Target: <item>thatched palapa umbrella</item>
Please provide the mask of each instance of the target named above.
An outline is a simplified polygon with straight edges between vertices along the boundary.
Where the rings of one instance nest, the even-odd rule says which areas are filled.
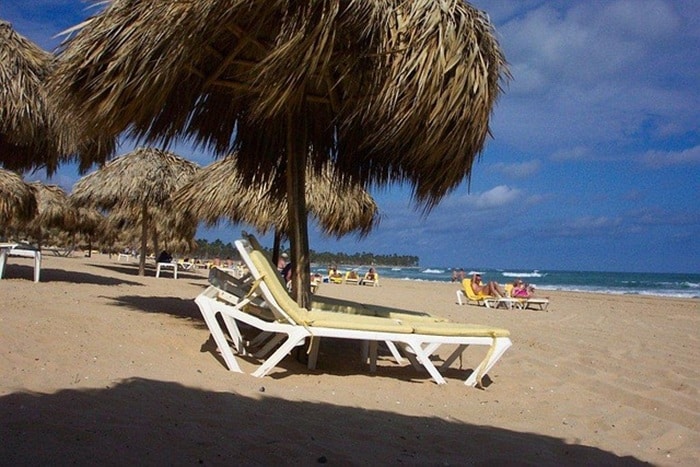
[[[22,222],[30,220],[36,214],[37,206],[37,202],[34,191],[30,187],[17,173],[8,170],[0,169],[0,224],[3,228],[11,221]]]
[[[172,205],[172,199],[162,206],[150,206],[149,211],[149,230],[148,234],[153,250],[157,254],[160,250],[160,243],[164,244],[164,248],[169,251],[182,253],[189,251],[194,248],[194,237],[196,233],[198,220],[192,214],[186,211],[181,211]],[[141,206],[135,205],[125,205],[121,204],[111,210],[107,218],[108,228],[117,230],[124,233],[119,238],[123,240],[136,239],[141,239]],[[133,240],[129,243],[133,245]],[[177,194],[178,190],[173,195]]]
[[[67,195],[63,189],[56,185],[47,185],[40,182],[32,182],[28,185],[34,190],[37,201],[37,214],[26,226],[26,230],[36,238],[38,247],[41,248],[45,230],[56,228],[66,231],[72,230],[76,226],[78,213],[76,208],[71,204]]]
[[[197,165],[172,153],[154,148],[139,148],[132,152],[112,160],[100,169],[80,179],[74,186],[71,197],[76,204],[96,206],[105,209],[121,209],[134,212],[140,220],[141,230],[141,254],[139,268],[139,275],[145,275],[146,246],[149,233],[152,226],[153,209],[168,207],[171,197],[197,170]]]
[[[9,23],[0,20],[0,162],[4,167],[15,170],[22,170],[39,165],[57,154],[54,130],[55,116],[51,111],[47,102],[44,81],[49,71],[52,55],[15,32]]]
[[[256,183],[249,184],[237,168],[234,154],[219,160],[200,170],[173,197],[174,209],[179,212],[189,212],[210,226],[216,225],[223,217],[234,223],[245,222],[263,233],[271,229],[288,234],[288,207],[285,199],[276,195],[273,185],[279,178],[276,173],[261,173]],[[306,198],[310,213],[315,217],[326,234],[340,236],[356,231],[361,235],[366,235],[379,220],[378,209],[374,200],[361,186],[345,182],[328,162],[319,174],[310,169],[309,182],[306,186]],[[273,249],[273,262],[277,260],[278,244]]]
[[[287,192],[292,259],[295,263],[294,292],[300,305],[308,304],[308,242],[305,195],[307,157],[317,169],[330,158],[342,174],[364,184],[412,183],[416,201],[428,209],[470,176],[473,162],[485,143],[491,110],[500,90],[498,84],[505,71],[505,61],[486,15],[461,0],[370,0],[358,1],[316,0],[245,1],[115,0],[101,13],[84,23],[84,27],[64,47],[52,82],[63,107],[86,121],[85,135],[118,134],[126,130],[149,141],[167,141],[178,137],[191,138],[223,155],[238,150],[237,165],[248,180],[282,167],[287,180],[281,184]]]
[[[16,32],[9,23],[0,20],[0,165],[8,169],[22,171],[43,167],[49,175],[54,173],[59,163],[78,158],[80,171],[87,170],[92,163],[103,162],[114,153],[116,143],[116,137],[98,135],[80,141],[79,134],[80,121],[70,114],[57,112],[47,97],[46,80],[52,66],[54,56]]]

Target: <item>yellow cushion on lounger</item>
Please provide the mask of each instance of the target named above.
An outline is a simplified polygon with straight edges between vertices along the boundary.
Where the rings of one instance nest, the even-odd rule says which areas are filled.
[[[308,313],[308,317],[304,324],[312,326],[342,329],[383,332],[402,333],[409,334],[413,332],[413,328],[411,325],[402,323],[396,320],[371,316],[357,315],[316,310],[313,310]]]
[[[371,304],[363,304],[335,298],[316,296],[312,302],[312,309],[316,309],[335,312],[395,319],[406,321],[424,321],[435,322],[448,321],[447,319],[437,316],[422,312],[403,310]]]
[[[508,330],[500,328],[495,328],[487,326],[475,324],[468,324],[445,322],[432,323],[416,322],[411,323],[416,334],[454,336],[481,337],[508,337],[510,334]]]
[[[302,324],[307,317],[308,311],[300,307],[290,296],[280,281],[276,279],[276,272],[273,272],[269,262],[265,256],[260,252],[253,249],[250,253],[250,257],[254,265],[261,274],[266,278],[265,283],[275,299],[283,310],[298,324]]]

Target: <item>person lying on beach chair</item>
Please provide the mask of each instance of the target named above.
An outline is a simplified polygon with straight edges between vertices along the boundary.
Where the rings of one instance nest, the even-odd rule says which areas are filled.
[[[345,278],[345,284],[352,283],[356,285],[360,282],[360,278],[356,270],[354,270],[354,269],[347,272]]]
[[[374,268],[370,266],[370,268],[364,276],[360,283],[362,285],[378,286],[378,274]]]
[[[476,296],[482,296],[501,297],[505,296],[505,292],[501,289],[498,283],[494,281],[490,281],[484,285],[482,282],[482,278],[481,274],[475,273],[472,277],[470,285],[471,289]]]

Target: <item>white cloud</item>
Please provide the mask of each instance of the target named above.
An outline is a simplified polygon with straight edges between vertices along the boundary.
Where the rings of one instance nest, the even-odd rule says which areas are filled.
[[[521,190],[509,187],[505,185],[501,185],[495,187],[488,191],[475,195],[471,195],[467,197],[467,201],[478,209],[489,209],[499,207],[510,204],[522,198],[522,194]]]
[[[577,147],[562,149],[556,151],[551,155],[551,159],[555,161],[580,160],[587,159],[590,155],[590,151],[588,148],[581,146],[577,146]]]
[[[695,83],[700,67],[694,51],[700,48],[697,20],[689,13],[698,8],[691,2],[663,0],[620,0],[616,1],[549,1],[508,7],[499,2],[478,1],[479,6],[489,11],[496,10],[496,27],[514,78],[495,110],[492,128],[495,139],[519,150],[534,152],[546,151],[553,152],[562,147],[590,146],[597,155],[618,154],[627,146],[648,135],[657,140],[671,136],[684,135],[697,131],[698,88]]]
[[[658,168],[667,166],[696,164],[700,163],[700,146],[696,146],[684,150],[675,152],[669,151],[649,151],[642,156],[642,161],[648,166],[654,168]]]
[[[514,178],[525,178],[530,177],[539,171],[541,167],[541,162],[535,159],[535,160],[513,163],[495,163],[493,168],[504,175]]]

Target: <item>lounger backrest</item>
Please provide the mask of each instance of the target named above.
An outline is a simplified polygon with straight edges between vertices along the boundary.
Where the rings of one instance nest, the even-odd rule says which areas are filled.
[[[281,283],[276,277],[278,272],[272,266],[268,259],[259,251],[253,250],[248,253],[254,266],[263,278],[264,282],[272,296],[274,300],[286,314],[298,324],[303,325],[307,319],[308,311],[298,305],[287,292]]]
[[[252,249],[259,252],[264,255],[264,251],[262,246],[254,235],[243,232],[243,237],[247,240],[249,244]],[[275,274],[275,276],[283,287],[285,286],[281,274]],[[277,268],[272,268],[275,269]]]
[[[509,283],[504,286],[504,290],[506,295],[506,297],[512,297],[512,291],[514,287],[513,284]]]
[[[467,278],[464,278],[462,282],[463,288],[465,293],[467,297],[473,300],[479,300],[479,299],[474,293],[471,287],[471,279]]]

